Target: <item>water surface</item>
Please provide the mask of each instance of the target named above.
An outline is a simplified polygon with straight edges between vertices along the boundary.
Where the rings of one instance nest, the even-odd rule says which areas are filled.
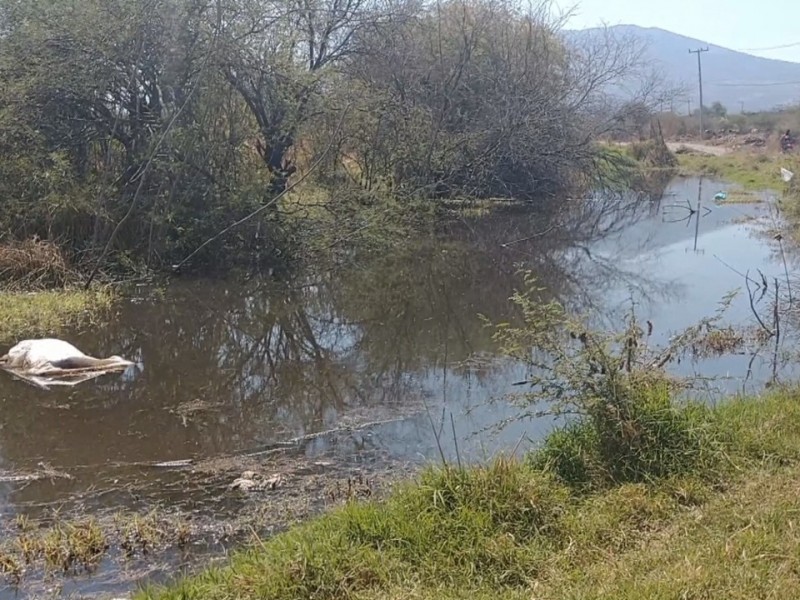
[[[9,518],[18,513],[41,517],[55,509],[93,511],[175,506],[213,516],[236,510],[245,500],[223,488],[235,473],[156,467],[154,463],[190,459],[195,462],[291,446],[294,454],[282,454],[274,469],[285,469],[288,461],[336,465],[349,470],[400,469],[440,458],[468,460],[482,460],[502,450],[528,448],[554,425],[549,418],[514,422],[498,432],[491,427],[519,411],[501,400],[526,373],[520,366],[505,362],[475,363],[474,356],[492,357],[496,350],[479,314],[496,322],[516,319],[507,299],[520,284],[519,266],[533,270],[549,295],[607,325],[618,325],[634,303],[640,320],[651,319],[656,343],[709,314],[728,291],[745,286],[742,273],[762,271],[767,278],[786,279],[778,242],[764,232],[774,219],[770,203],[718,205],[712,199],[724,184],[679,178],[659,197],[594,198],[583,212],[553,222],[516,209],[453,222],[437,237],[421,237],[403,249],[357,258],[355,265],[286,281],[257,277],[229,281],[176,279],[157,295],[147,288],[132,291],[109,326],[75,333],[68,339],[87,353],[100,356],[119,354],[138,362],[136,368],[73,388],[43,392],[4,375],[0,380],[0,469],[5,473],[35,472],[45,463],[73,478],[0,483],[0,513]],[[718,377],[710,387],[720,390],[756,389],[774,375],[770,361],[745,354],[680,365],[680,370]],[[115,589],[108,568],[70,585],[79,590]],[[752,312],[745,294],[735,299],[726,318],[736,325],[752,325]],[[268,470],[272,454],[263,454]],[[755,370],[744,383],[749,365]]]

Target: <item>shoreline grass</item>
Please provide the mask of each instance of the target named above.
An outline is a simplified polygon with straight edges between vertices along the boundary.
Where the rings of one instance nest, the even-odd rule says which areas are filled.
[[[548,452],[579,461],[587,457],[564,449],[552,439],[528,461],[497,460],[490,465],[465,469],[428,469],[417,481],[404,484],[382,502],[354,502],[233,555],[226,565],[214,567],[161,588],[152,587],[139,592],[137,599],[291,599],[488,598],[510,600],[520,598],[642,598],[711,597],[715,598],[796,597],[800,591],[800,534],[795,526],[800,504],[800,391],[779,389],[759,399],[735,398],[716,408],[689,406],[658,410],[649,416],[668,410],[667,427],[693,433],[708,453],[660,476],[593,480],[592,485],[574,485],[582,479],[535,459]],[[583,437],[564,432],[560,435],[580,451]],[[666,452],[682,447],[662,442]],[[665,429],[663,423],[642,433]]]
[[[73,520],[57,518],[46,522],[31,520],[22,515],[18,515],[0,547],[0,571],[11,584],[19,585],[25,576],[31,573],[51,577],[58,573],[71,574],[92,573],[103,561],[112,557],[117,560],[129,559],[156,553],[160,550],[170,548],[184,548],[192,538],[199,537],[193,529],[190,521],[180,516],[154,511],[144,515],[121,513],[103,518],[90,517]]]
[[[704,175],[719,178],[739,185],[746,191],[783,190],[785,185],[781,178],[781,167],[800,173],[800,164],[795,156],[753,152],[732,152],[721,155],[716,155],[693,153],[678,154],[679,169],[681,174],[688,175]]]
[[[29,292],[0,292],[0,341],[13,342],[21,336],[35,336],[56,335],[66,327],[84,323],[91,323],[108,311],[113,301],[113,293],[109,287],[99,287],[93,290],[69,289],[48,290]]]

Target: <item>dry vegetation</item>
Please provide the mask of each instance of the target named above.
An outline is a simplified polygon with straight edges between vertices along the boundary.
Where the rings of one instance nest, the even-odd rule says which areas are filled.
[[[23,241],[10,240],[0,245],[0,342],[13,342],[24,336],[55,336],[68,327],[93,323],[107,315],[112,303],[112,290],[107,287],[96,287],[88,291],[80,288],[80,276],[72,268],[63,252],[54,243],[34,237]]]
[[[63,287],[70,283],[75,281],[75,274],[70,267],[62,251],[53,242],[41,240],[36,237],[20,241],[11,240],[0,245],[0,280],[4,286],[27,290],[44,288]]]

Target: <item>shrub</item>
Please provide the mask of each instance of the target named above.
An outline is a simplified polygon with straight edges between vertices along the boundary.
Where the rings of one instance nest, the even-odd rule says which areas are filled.
[[[627,153],[635,160],[649,167],[662,168],[669,168],[676,167],[678,163],[677,159],[662,139],[655,138],[647,141],[632,143],[626,147]]]
[[[561,480],[573,487],[581,489],[603,487],[613,484],[643,482],[680,475],[709,473],[716,461],[717,434],[707,417],[707,411],[700,406],[675,406],[671,399],[668,385],[645,386],[637,382],[628,382],[625,390],[610,399],[600,399],[578,420],[565,426],[548,437],[541,449],[531,455],[530,462],[536,468],[551,472]]]
[[[535,466],[552,472],[563,481],[579,488],[602,486],[614,483],[647,481],[705,469],[714,463],[716,435],[704,408],[692,405],[679,407],[673,404],[673,396],[686,382],[667,376],[665,366],[711,332],[719,330],[717,324],[730,300],[726,299],[716,314],[674,337],[669,347],[662,349],[648,345],[646,338],[651,334],[652,324],[648,323],[645,330],[638,325],[635,314],[631,313],[626,328],[617,334],[590,330],[581,320],[569,316],[559,303],[539,301],[532,277],[526,276],[527,291],[514,294],[512,301],[521,310],[523,324],[517,328],[507,324],[496,325],[494,338],[505,355],[527,363],[529,389],[518,398],[532,405],[546,404],[547,409],[537,412],[562,416],[569,415],[572,421],[550,437],[541,450],[531,458]]]

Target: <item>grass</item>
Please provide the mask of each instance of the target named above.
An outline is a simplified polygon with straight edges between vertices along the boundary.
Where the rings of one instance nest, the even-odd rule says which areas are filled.
[[[0,246],[0,342],[12,342],[24,336],[57,335],[63,328],[85,322],[91,322],[110,308],[112,295],[110,287],[100,287],[90,291],[83,290],[79,285],[79,278],[71,268],[61,249],[54,243],[36,238],[24,240],[2,242]]]
[[[793,179],[784,192],[781,204],[790,226],[789,230],[792,236],[795,241],[800,240],[800,167],[795,172],[798,174]]]
[[[16,535],[9,538],[0,549],[0,570],[11,582],[20,583],[26,571],[42,568],[48,573],[72,573],[89,572],[96,568],[109,552],[129,558],[146,555],[164,547],[184,547],[195,534],[188,521],[182,518],[152,512],[146,515],[132,514],[119,514],[110,519],[57,520],[50,523],[35,522],[19,515],[16,520]]]
[[[800,410],[800,392],[778,389],[762,399],[735,398],[717,408],[673,408],[664,421],[641,432],[662,431],[664,452],[679,453],[685,440],[704,451],[685,457],[669,470],[640,469],[635,479],[600,468],[602,477],[553,469],[550,462],[498,460],[488,466],[463,469],[428,469],[416,482],[405,484],[383,502],[355,502],[241,551],[228,562],[162,588],[141,590],[138,599],[373,599],[491,598],[497,600],[615,598],[791,598],[800,592]],[[597,465],[596,447],[574,434],[561,432],[562,440],[569,439],[588,456],[566,452],[575,465]],[[669,441],[677,430],[679,444]]]
[[[800,545],[800,539],[793,524],[800,508],[796,493],[800,469],[794,467],[758,472],[750,481],[743,481],[709,501],[702,508],[680,515],[663,530],[648,539],[648,550],[644,552],[629,551],[616,557],[601,569],[595,564],[568,586],[563,598],[575,597],[591,589],[596,598],[668,598],[698,596],[734,598],[796,598],[800,590],[796,559]]]
[[[773,189],[781,190],[785,187],[780,174],[781,166],[800,173],[800,165],[795,157],[787,157],[783,155],[753,152],[734,152],[719,156],[687,153],[678,155],[680,169],[683,174],[699,174],[711,176],[738,184],[746,190],[756,191],[760,190]]]
[[[76,289],[49,290],[32,292],[0,292],[0,340],[11,342],[23,336],[32,336],[55,335],[66,327],[80,323],[91,322],[110,308],[112,301],[112,294],[109,288],[100,288],[87,291]]]
[[[598,143],[597,182],[607,189],[622,191],[633,189],[642,191],[660,187],[661,182],[670,180],[675,175],[677,162],[675,156],[664,146],[653,140],[645,142],[637,142],[625,145],[619,145],[612,143]]]

